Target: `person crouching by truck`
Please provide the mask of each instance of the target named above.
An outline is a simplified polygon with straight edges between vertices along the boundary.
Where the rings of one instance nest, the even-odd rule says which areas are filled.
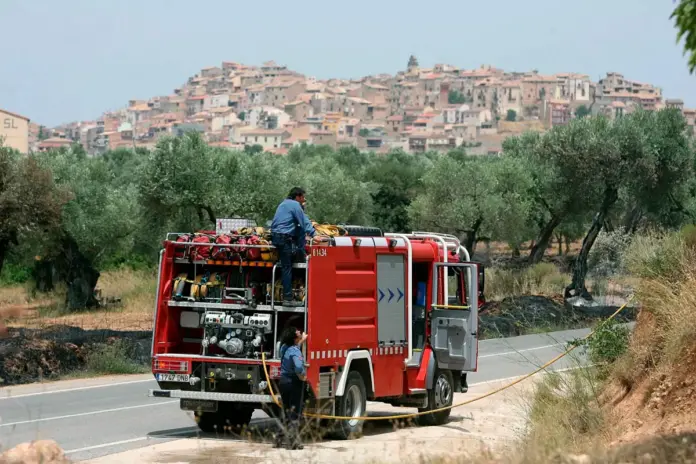
[[[292,290],[292,264],[294,260],[306,262],[305,247],[305,236],[315,237],[315,229],[305,213],[302,205],[305,203],[305,191],[299,187],[294,187],[287,196],[278,206],[271,225],[272,238],[272,244],[278,251],[282,270],[283,306],[289,307],[302,305],[301,301],[294,301]]]
[[[278,384],[282,401],[282,415],[279,433],[276,435],[275,446],[277,448],[284,446],[288,449],[303,449],[299,433],[299,423],[303,408],[306,377],[306,373],[303,356],[300,348],[307,338],[307,334],[301,332],[294,327],[288,327],[281,333],[281,341],[280,356],[281,360],[280,377]]]

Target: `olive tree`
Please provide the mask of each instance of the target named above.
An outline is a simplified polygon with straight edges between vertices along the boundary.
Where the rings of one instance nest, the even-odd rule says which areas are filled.
[[[188,218],[196,217],[198,225],[214,225],[216,221],[216,212],[214,206],[218,203],[222,178],[211,149],[198,133],[191,132],[179,137],[170,137],[162,138],[143,164],[138,187],[141,202],[145,213],[166,223],[170,223],[183,215]]]
[[[372,225],[373,209],[372,194],[375,188],[371,183],[356,179],[348,174],[345,170],[336,165],[332,159],[317,159],[306,165],[299,165],[293,166],[294,173],[293,177],[298,180],[298,185],[304,185],[308,196],[307,212],[310,218],[320,223]]]
[[[99,268],[110,256],[127,253],[131,249],[138,219],[141,214],[137,200],[137,190],[134,184],[113,184],[114,175],[102,159],[85,157],[83,153],[64,149],[43,154],[40,162],[52,172],[55,183],[70,192],[72,199],[63,205],[59,228],[45,240],[48,256],[54,259],[59,272],[67,286],[66,304],[70,310],[96,306],[98,303],[94,296],[94,290],[100,275]]]
[[[221,171],[222,182],[218,187],[223,194],[222,198],[219,202],[218,209],[226,215],[254,219],[257,223],[262,224],[271,219],[278,205],[293,186],[294,180],[290,178],[290,171],[286,158],[266,153],[261,153],[251,156],[239,152],[221,151],[218,155],[218,165]]]
[[[441,156],[423,176],[423,188],[420,193],[408,208],[414,227],[448,233],[461,237],[464,245],[472,254],[475,250],[477,242],[482,235],[490,236],[499,233],[508,234],[504,239],[514,243],[519,239],[507,227],[526,222],[527,206],[518,201],[525,196],[524,182],[517,178],[511,178],[500,181],[497,176],[511,174],[507,167],[500,164],[501,160],[489,160],[480,157],[454,156]]]
[[[50,171],[39,165],[33,156],[24,156],[6,147],[0,146],[0,271],[1,273],[7,253],[13,245],[18,245],[21,237],[36,232],[45,232],[57,227],[60,221],[62,204],[67,200],[66,192],[55,185]]]
[[[572,284],[566,289],[566,295],[587,295],[585,280],[588,271],[587,260],[590,252],[612,209],[618,204],[620,192],[624,189],[633,200],[629,217],[632,222],[637,215],[649,214],[655,217],[673,213],[678,206],[677,196],[693,176],[694,152],[690,148],[685,121],[680,112],[674,109],[666,109],[654,112],[640,110],[611,122],[598,118],[582,119],[592,121],[590,141],[578,155],[594,169],[590,175],[593,189],[586,191],[586,197],[591,199],[593,218],[586,234],[579,254],[574,263]]]
[[[412,202],[423,188],[422,179],[423,173],[431,167],[432,163],[429,159],[400,151],[394,151],[384,156],[376,157],[367,169],[365,180],[375,185],[372,197],[374,207],[372,224],[385,230],[395,232],[409,232],[413,230],[409,216],[408,209]]]

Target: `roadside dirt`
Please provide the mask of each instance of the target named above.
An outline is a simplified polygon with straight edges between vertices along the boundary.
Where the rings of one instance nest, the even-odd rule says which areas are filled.
[[[634,442],[658,435],[673,435],[685,433],[696,433],[696,362],[696,343],[687,351],[683,361],[668,372],[648,376],[634,386],[627,393],[625,386],[613,384],[608,392],[615,398],[615,404],[611,413],[613,429],[620,432],[616,435],[614,444],[618,444]]]
[[[259,427],[259,431],[246,438],[226,439],[204,436],[183,439],[102,457],[85,462],[97,464],[106,464],[128,462],[182,464],[222,463],[227,462],[260,464],[284,462],[321,464],[350,463],[402,463],[423,462],[427,460],[480,456],[483,452],[495,456],[508,450],[524,430],[526,419],[526,405],[524,400],[535,380],[530,379],[496,395],[453,410],[449,422],[443,426],[425,427],[411,426],[399,427],[388,421],[367,422],[363,438],[345,441],[322,440],[305,444],[304,450],[292,451],[272,448],[271,442],[260,438],[268,429],[276,427],[270,421]],[[472,385],[467,394],[455,394],[455,403],[476,397],[506,383],[498,381],[482,384]],[[401,414],[413,411],[409,409],[395,408],[378,403],[371,403],[367,406],[371,415]]]

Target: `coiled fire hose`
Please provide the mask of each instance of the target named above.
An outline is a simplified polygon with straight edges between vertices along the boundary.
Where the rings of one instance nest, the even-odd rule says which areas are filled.
[[[347,231],[339,226],[326,224],[318,224],[315,222],[311,222],[316,232],[316,234],[322,236],[335,237],[347,235]]]
[[[532,372],[521,377],[513,381],[508,384],[476,397],[460,403],[432,410],[415,413],[386,416],[365,416],[361,417],[345,416],[338,416],[310,413],[303,413],[303,416],[321,419],[346,420],[402,420],[435,413],[467,405],[491,396],[508,389],[542,371],[567,355],[579,346],[579,344],[574,344],[563,352]],[[584,341],[590,338],[605,324],[614,319],[633,299],[635,295],[631,295],[626,302],[592,331],[580,340]],[[262,353],[262,364],[266,380],[270,390],[270,395],[277,407],[282,407],[273,389],[268,373],[266,362],[265,354]]]

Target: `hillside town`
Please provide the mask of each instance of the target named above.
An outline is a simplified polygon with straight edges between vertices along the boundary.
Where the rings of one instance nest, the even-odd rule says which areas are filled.
[[[350,147],[379,152],[401,149],[408,152],[444,151],[463,146],[469,154],[494,155],[501,152],[503,139],[527,130],[542,131],[589,114],[604,114],[611,118],[630,113],[637,108],[652,109],[679,107],[693,130],[695,124],[696,110],[685,108],[682,100],[664,98],[660,87],[632,80],[617,72],[609,72],[596,83],[588,75],[569,72],[543,76],[535,70],[524,72],[509,72],[486,64],[472,70],[441,64],[422,69],[416,57],[410,56],[405,70],[394,75],[382,74],[347,80],[337,79],[321,80],[306,76],[270,60],[258,67],[231,62],[203,69],[171,94],[144,100],[130,100],[125,108],[105,113],[98,120],[74,122],[50,129],[37,125],[18,115],[12,115],[27,121],[26,141],[19,141],[17,148],[21,151],[42,151],[79,142],[91,156],[119,148],[154,147],[160,137],[194,131],[202,133],[210,145],[235,149],[250,147],[278,154],[286,154],[290,148],[302,144],[327,145],[333,148]]]

